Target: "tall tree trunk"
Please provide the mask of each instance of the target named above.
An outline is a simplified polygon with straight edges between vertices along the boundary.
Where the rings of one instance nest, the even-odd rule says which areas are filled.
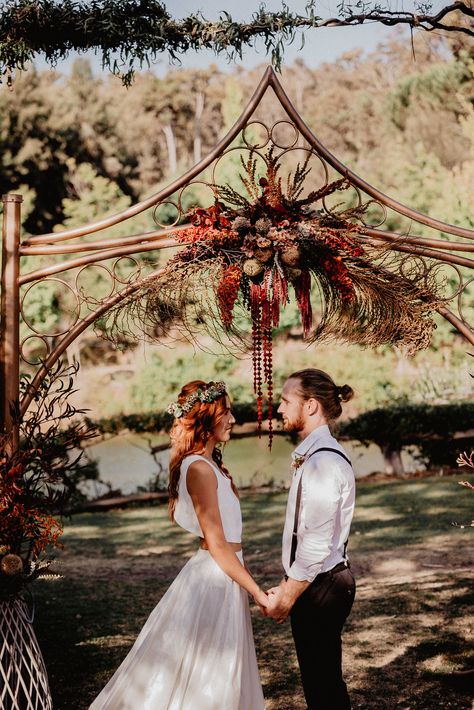
[[[196,95],[195,110],[194,133],[194,163],[198,163],[201,159],[202,155],[201,122],[201,120],[204,108],[204,92],[200,91]]]
[[[177,171],[177,159],[176,142],[172,126],[168,124],[169,125],[164,125],[162,129],[165,136],[167,146],[168,158],[168,166],[170,174],[175,174]]]
[[[304,106],[304,82],[300,74],[300,71],[297,71],[295,78],[295,106],[300,116],[303,116]],[[298,147],[303,147],[305,143],[304,137],[298,132],[298,136],[297,143]]]
[[[405,473],[401,456],[401,450],[398,448],[394,448],[389,445],[380,446],[384,460],[385,472],[389,474],[393,474],[403,476]]]

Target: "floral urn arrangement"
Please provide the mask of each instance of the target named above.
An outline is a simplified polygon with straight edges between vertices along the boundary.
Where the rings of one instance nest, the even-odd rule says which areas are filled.
[[[31,708],[37,710],[52,710],[52,703],[44,661],[33,629],[34,607],[31,585],[38,578],[58,579],[59,575],[52,573],[49,568],[53,560],[52,551],[61,546],[60,539],[62,532],[60,512],[72,492],[68,474],[74,470],[81,454],[81,442],[96,434],[92,429],[78,421],[71,423],[70,418],[82,413],[66,401],[72,390],[72,376],[78,368],[66,368],[60,364],[50,372],[35,395],[33,408],[23,418],[16,414],[16,424],[19,430],[20,445],[14,448],[11,436],[4,434],[0,438],[0,708]],[[29,378],[24,378],[20,386],[23,394],[30,385]]]

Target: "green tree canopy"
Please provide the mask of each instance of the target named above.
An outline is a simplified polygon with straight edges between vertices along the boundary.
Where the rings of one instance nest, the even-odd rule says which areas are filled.
[[[92,49],[101,54],[103,65],[115,73],[121,74],[126,85],[132,81],[135,68],[147,65],[160,55],[166,54],[174,61],[189,50],[209,49],[232,58],[241,57],[244,48],[261,40],[274,65],[280,67],[286,45],[294,41],[299,34],[304,42],[304,32],[316,28],[358,25],[368,22],[378,22],[388,26],[403,25],[428,31],[441,30],[474,37],[474,28],[467,18],[474,17],[473,5],[459,0],[433,13],[433,4],[424,0],[415,0],[412,12],[394,10],[375,1],[360,0],[354,5],[343,0],[338,4],[338,17],[322,17],[316,14],[316,0],[308,0],[304,14],[295,13],[283,1],[281,10],[271,13],[263,2],[247,22],[237,22],[224,9],[217,21],[209,21],[199,11],[179,20],[174,19],[163,2],[156,0],[64,0],[58,3],[53,0],[7,0],[0,15],[0,74],[7,75],[10,82],[15,70],[25,68],[26,63],[41,54],[52,67],[72,51],[84,52]]]

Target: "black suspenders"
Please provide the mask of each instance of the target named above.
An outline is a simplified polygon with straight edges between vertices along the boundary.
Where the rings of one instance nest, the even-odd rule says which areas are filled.
[[[297,541],[297,533],[301,501],[302,489],[302,482],[303,474],[302,472],[298,485],[296,501],[294,524],[293,528],[291,549],[290,558],[290,568],[296,558]],[[348,457],[340,451],[334,448],[326,447],[322,447],[312,452],[305,461],[304,463],[317,453],[324,451],[330,451],[337,454],[346,460],[349,465],[352,465]],[[344,558],[346,555],[348,540],[344,544]]]

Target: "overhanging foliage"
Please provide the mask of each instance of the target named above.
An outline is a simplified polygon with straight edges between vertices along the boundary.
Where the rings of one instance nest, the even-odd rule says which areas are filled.
[[[173,422],[173,416],[165,411],[156,411],[152,412],[126,414],[102,418],[95,420],[85,417],[85,424],[101,434],[108,434],[115,435],[124,430],[140,433],[164,433],[169,431]],[[238,425],[257,421],[257,410],[254,402],[237,402],[233,404],[233,413],[236,419]],[[265,409],[264,413],[266,416],[267,412]]]
[[[438,12],[432,15],[432,3],[417,0],[413,12],[392,11],[389,6],[360,1],[354,6],[343,0],[338,6],[339,16],[323,18],[316,14],[316,0],[309,0],[304,14],[293,12],[283,1],[281,10],[271,13],[263,3],[248,22],[236,22],[228,12],[222,11],[219,20],[209,21],[199,11],[179,20],[174,19],[164,3],[154,0],[95,0],[87,1],[65,0],[59,3],[52,0],[7,0],[0,15],[0,74],[8,77],[10,83],[15,70],[24,69],[27,63],[40,55],[52,66],[69,55],[70,51],[83,52],[94,50],[101,55],[103,66],[116,74],[121,74],[125,84],[131,84],[135,68],[145,66],[164,53],[173,61],[179,61],[179,56],[191,50],[210,49],[231,59],[242,56],[243,49],[261,40],[272,62],[278,69],[281,65],[285,47],[299,36],[304,43],[304,32],[314,28],[359,25],[365,22],[378,22],[387,26],[402,25],[427,31],[442,30],[474,36],[474,28],[466,19],[474,16],[474,10],[461,0],[445,6]]]
[[[366,443],[374,442],[380,445],[389,443],[395,448],[419,442],[423,438],[435,437],[444,439],[451,438],[456,432],[464,432],[472,428],[472,423],[474,419],[474,402],[458,402],[454,403],[436,405],[408,403],[370,410],[344,423],[341,428],[341,432],[346,437]]]

